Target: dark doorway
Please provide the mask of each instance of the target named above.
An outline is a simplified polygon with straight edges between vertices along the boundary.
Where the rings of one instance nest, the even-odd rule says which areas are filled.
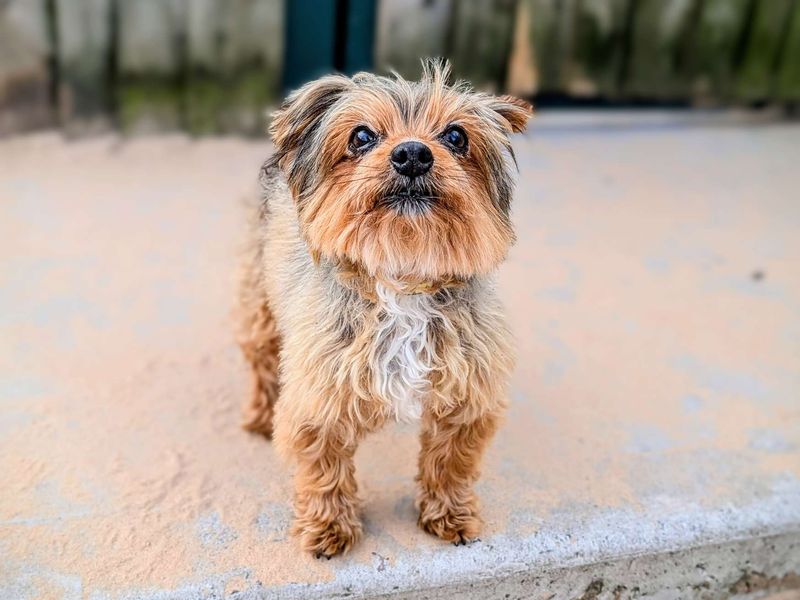
[[[362,70],[370,70],[373,66],[374,37],[377,0],[288,0],[286,4],[285,57],[283,76],[284,93],[326,73],[337,72],[349,74]]]

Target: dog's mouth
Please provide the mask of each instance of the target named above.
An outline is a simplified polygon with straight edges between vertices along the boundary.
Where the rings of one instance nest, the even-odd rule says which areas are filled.
[[[387,192],[379,201],[379,205],[390,209],[402,215],[408,216],[424,214],[429,211],[436,201],[436,197],[428,187],[416,186],[412,186],[399,188],[394,188]]]

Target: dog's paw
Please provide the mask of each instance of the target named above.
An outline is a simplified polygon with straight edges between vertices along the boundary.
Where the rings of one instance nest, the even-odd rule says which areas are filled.
[[[358,518],[341,515],[332,521],[328,522],[313,521],[308,519],[298,519],[295,523],[293,531],[299,538],[302,548],[316,557],[329,559],[338,554],[343,554],[349,551],[359,540],[362,534],[362,526]]]
[[[467,545],[477,540],[482,526],[482,522],[474,506],[451,506],[441,500],[424,498],[419,501],[419,513],[418,525],[425,531],[455,545]]]

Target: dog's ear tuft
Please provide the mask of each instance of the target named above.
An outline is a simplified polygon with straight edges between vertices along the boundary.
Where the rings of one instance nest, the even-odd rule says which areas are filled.
[[[338,75],[330,75],[306,84],[289,95],[284,101],[281,106],[272,116],[269,132],[275,145],[279,164],[283,165],[284,159],[300,147],[305,139],[314,133],[325,113],[353,84],[351,79]]]
[[[522,99],[509,95],[493,96],[490,101],[490,108],[500,115],[507,125],[506,129],[510,132],[517,133],[525,131],[529,120],[533,115],[533,106],[528,102]]]

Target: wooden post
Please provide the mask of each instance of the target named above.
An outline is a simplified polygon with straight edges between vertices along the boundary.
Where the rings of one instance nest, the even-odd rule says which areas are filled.
[[[48,14],[43,0],[12,0],[0,3],[0,136],[53,125],[56,118],[52,109],[53,93],[51,78],[54,74],[50,67],[53,63],[55,49],[51,47],[52,42],[48,33]]]
[[[516,6],[514,0],[484,0],[477,2],[455,2],[451,16],[448,55],[451,59],[455,76],[469,80],[475,87],[495,92],[505,89],[505,80],[511,47]]]
[[[763,0],[755,3],[755,11],[741,63],[736,78],[736,97],[749,102],[767,100],[775,92],[776,80],[776,68],[779,62],[782,43],[788,33],[788,27],[793,0]]]
[[[690,41],[698,7],[695,0],[637,0],[633,22],[632,45],[628,59],[627,80],[623,82],[623,89],[626,94],[635,98],[669,100],[679,99],[688,97],[688,82],[683,76],[681,58],[687,58],[683,45]]]
[[[528,3],[520,0],[517,5],[512,42],[507,69],[506,86],[508,92],[522,98],[531,97],[536,91],[538,83],[537,79],[538,75],[535,63],[535,55],[530,34],[530,19]]]
[[[124,130],[136,132],[157,132],[177,129],[183,126],[182,85],[185,76],[186,46],[186,3],[182,0],[139,0],[131,1],[117,0],[119,4],[119,61],[118,66],[119,88],[117,92],[120,122]]]
[[[630,0],[578,0],[574,11],[573,37],[570,54],[566,56],[561,80],[565,91],[573,96],[615,98],[619,95],[619,73],[622,64],[624,49],[624,37]]]
[[[537,93],[545,93],[561,92],[561,77],[564,51],[563,44],[565,38],[562,34],[562,28],[565,21],[562,17],[562,13],[566,8],[556,0],[522,0],[527,2],[530,22],[530,30],[537,74]]]
[[[58,60],[60,83],[58,94],[58,109],[62,125],[68,133],[89,133],[109,127],[110,122],[111,102],[109,81],[111,65],[111,0],[55,0],[57,8],[57,25],[59,45]]]
[[[690,93],[695,101],[704,104],[729,99],[733,93],[735,55],[738,45],[745,30],[750,0],[703,0],[701,12],[694,36],[691,65],[689,67]]]
[[[800,102],[800,3],[795,2],[787,36],[780,61],[777,84],[776,96],[778,100],[788,102]]]

